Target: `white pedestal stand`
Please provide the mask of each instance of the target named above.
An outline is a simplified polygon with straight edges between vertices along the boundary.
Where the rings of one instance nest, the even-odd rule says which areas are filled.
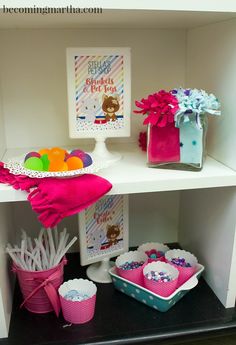
[[[95,159],[101,159],[107,163],[109,165],[118,161],[121,159],[121,155],[117,153],[112,153],[108,151],[105,141],[107,139],[104,137],[96,137],[95,140],[96,140],[95,147],[91,154],[94,158]]]
[[[113,281],[112,280],[108,272],[110,268],[114,265],[114,262],[110,262],[109,258],[104,258],[103,260],[97,263],[92,264],[87,268],[86,273],[89,279],[99,283],[110,283]],[[108,150],[105,142],[106,138],[101,136],[95,138],[96,142],[95,147],[91,154],[94,159],[101,160],[106,163],[107,163],[108,166],[120,160],[122,157],[120,154],[116,153],[112,153],[108,151]]]
[[[97,263],[92,264],[87,268],[86,273],[89,279],[99,283],[110,283],[113,281],[112,280],[108,272],[111,267],[114,266],[114,262],[110,262],[109,258],[104,258],[103,260]]]

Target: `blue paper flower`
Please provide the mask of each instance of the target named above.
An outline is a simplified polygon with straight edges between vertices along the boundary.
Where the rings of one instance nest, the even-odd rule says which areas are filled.
[[[203,90],[195,89],[191,89],[177,88],[179,89],[174,89],[170,92],[179,100],[179,109],[175,115],[175,119],[176,127],[180,127],[183,123],[190,122],[195,123],[198,128],[202,128],[201,121],[201,116],[206,113],[213,115],[219,115],[222,113],[218,110],[220,107],[220,103],[216,97],[212,94],[207,94],[207,92]]]

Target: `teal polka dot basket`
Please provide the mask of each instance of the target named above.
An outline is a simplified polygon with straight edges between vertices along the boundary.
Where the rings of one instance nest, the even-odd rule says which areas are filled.
[[[188,292],[192,289],[198,284],[198,281],[205,267],[198,263],[197,265],[196,273],[187,281],[177,289],[168,297],[163,297],[154,293],[147,289],[137,284],[131,282],[117,275],[115,267],[113,267],[109,270],[110,276],[111,274],[112,281],[116,289],[137,300],[161,312],[166,312],[172,307]]]

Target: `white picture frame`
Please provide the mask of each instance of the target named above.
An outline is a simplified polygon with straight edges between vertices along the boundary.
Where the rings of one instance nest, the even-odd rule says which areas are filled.
[[[130,48],[125,47],[123,48],[98,48],[85,48],[67,48],[67,78],[68,100],[69,134],[70,138],[123,137],[130,137],[131,92],[131,85]]]
[[[79,214],[79,231],[80,253],[80,258],[82,266],[101,261],[106,258],[111,258],[129,250],[129,233],[128,228],[129,224],[128,219],[128,195],[108,195],[101,198],[98,202],[87,208]],[[111,233],[115,234],[115,236],[111,237]]]

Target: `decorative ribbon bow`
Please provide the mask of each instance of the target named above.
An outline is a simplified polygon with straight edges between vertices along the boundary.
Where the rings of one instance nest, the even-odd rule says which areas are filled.
[[[31,298],[42,288],[44,289],[47,296],[50,302],[51,303],[57,317],[59,316],[61,306],[57,290],[56,289],[53,284],[54,280],[59,280],[61,277],[61,273],[59,269],[57,271],[53,273],[48,277],[44,279],[44,278],[33,277],[31,278],[27,278],[26,281],[32,281],[32,280],[36,281],[40,283],[24,300],[21,304],[20,307],[21,308],[24,306],[27,301]],[[67,261],[64,257],[62,263],[60,264],[66,265]],[[17,272],[17,268],[13,266],[12,269],[13,272]]]

